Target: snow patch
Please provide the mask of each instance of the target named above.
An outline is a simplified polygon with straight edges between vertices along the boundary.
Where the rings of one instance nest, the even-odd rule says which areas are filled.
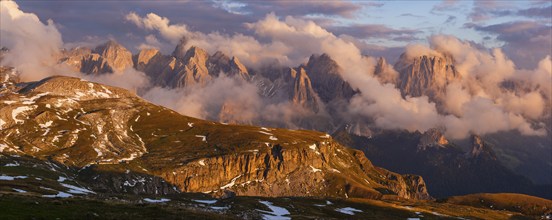
[[[94,194],[96,193],[87,189],[83,188],[68,184],[62,183],[60,184],[63,186],[69,189],[68,193],[81,194]]]
[[[74,196],[71,194],[59,191],[58,194],[54,195],[42,195],[42,197],[51,198],[66,198]]]
[[[355,215],[355,212],[364,212],[361,210],[349,207],[344,207],[346,208],[339,208],[335,210],[344,214],[353,215]]]
[[[53,122],[54,121],[49,121],[43,124],[39,124],[40,128],[47,128],[51,126]]]
[[[9,163],[3,166],[8,167],[16,167],[21,165],[19,163],[15,161],[14,163]]]
[[[18,116],[22,113],[26,111],[34,110],[33,109],[37,107],[35,106],[21,106],[23,107],[18,107],[12,111],[12,118],[15,122],[17,124],[21,124],[25,122],[22,120],[17,119],[17,115]]]
[[[205,204],[213,204],[217,202],[217,200],[198,200],[192,199],[192,201]]]
[[[337,173],[342,173],[340,171],[334,168],[331,168],[330,170]]]
[[[26,193],[27,191],[21,189],[13,188],[13,190],[19,193]]]
[[[152,203],[163,203],[171,201],[172,200],[164,198],[158,199],[152,199],[147,198],[143,199],[145,202]]]
[[[268,220],[290,220],[291,218],[286,216],[286,215],[290,215],[290,212],[286,209],[285,208],[273,205],[273,203],[268,201],[260,201],[258,202],[265,205],[271,210],[270,212],[262,210],[257,210],[263,213],[262,215],[263,219]]]
[[[220,189],[224,189],[233,187],[235,184],[236,180],[242,176],[241,174],[233,178],[230,182],[230,183],[227,184],[221,187],[220,188]]]
[[[198,162],[201,166],[205,166],[204,160],[203,159]]]
[[[194,123],[189,122],[186,124],[190,127],[193,127]]]
[[[195,135],[195,137],[203,138],[201,139],[203,140],[201,141],[206,142],[206,136],[202,135]]]
[[[316,172],[320,172],[323,170],[319,169],[318,169],[312,166],[309,167],[312,169],[311,172],[316,173]]]
[[[0,180],[3,180],[12,181],[16,179],[25,179],[29,177],[25,176],[13,176],[1,175],[0,178]]]
[[[278,140],[276,137],[272,136],[270,136],[269,139],[274,141]]]
[[[267,135],[273,135],[273,134],[263,131],[257,131],[260,133]]]

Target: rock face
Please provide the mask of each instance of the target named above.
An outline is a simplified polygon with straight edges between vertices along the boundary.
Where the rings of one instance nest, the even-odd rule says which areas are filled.
[[[142,49],[138,54],[133,57],[134,67],[138,70],[142,71],[146,70],[146,67],[150,66],[151,63],[155,63],[156,62],[158,57],[162,56],[158,50],[156,49]],[[162,67],[158,67],[159,70]]]
[[[125,90],[68,77],[52,77],[33,83],[23,84],[4,93],[0,98],[0,154],[6,154],[33,157],[40,160],[49,160],[80,170],[77,177],[97,190],[104,192],[167,194],[181,192],[196,192],[217,193],[230,190],[238,195],[267,196],[318,196],[380,198],[384,196],[397,196],[402,198],[429,199],[422,177],[397,174],[372,165],[362,152],[346,148],[336,142],[328,135],[320,132],[227,125],[200,120],[180,115],[173,111],[148,103]]]
[[[318,112],[319,108],[317,100],[317,96],[312,87],[310,78],[302,67],[294,69],[290,69],[290,79],[292,88],[288,89],[291,90],[290,99],[294,104],[302,106],[308,109],[310,109],[314,112]]]
[[[111,40],[97,47],[93,50],[81,47],[73,49],[69,51],[65,51],[60,61],[67,64],[72,67],[77,71],[89,74],[101,74],[106,73],[121,72],[128,68],[133,66],[132,53],[124,47],[116,42]]]
[[[178,55],[174,57],[183,64],[179,68],[175,75],[171,76],[170,80],[168,82],[171,87],[182,87],[191,86],[197,84],[203,85],[209,81],[212,78],[208,71],[207,66],[207,61],[209,56],[207,52],[200,48],[196,47],[192,47],[185,53],[183,57],[176,51],[180,48],[177,48],[173,54]]]
[[[449,83],[460,79],[461,77],[454,66],[454,61],[452,57],[448,55],[438,56],[407,57],[407,54],[402,54],[399,60],[394,67],[400,73],[398,86],[404,96],[410,96],[414,97],[426,95],[427,96],[434,100],[441,100],[443,95],[445,94],[446,85]]]
[[[106,43],[99,46],[94,49],[94,53],[99,54],[107,63],[112,71],[116,72],[120,72],[124,70],[129,67],[133,67],[132,53],[126,49],[126,48],[119,44],[111,40]]]
[[[471,138],[471,151],[467,153],[468,157],[475,158],[493,160],[497,160],[496,155],[495,153],[489,145],[483,141],[481,137],[477,135],[472,135]]]
[[[396,85],[399,77],[397,71],[394,70],[393,66],[389,65],[386,60],[385,58],[381,57],[379,58],[375,68],[374,75],[381,83],[391,83]]]
[[[472,193],[513,192],[528,194],[549,198],[549,193],[544,192],[525,177],[516,174],[497,161],[484,141],[475,135],[473,139],[473,150],[467,153],[453,143],[447,141],[438,130],[430,130],[422,134],[418,132],[411,133],[404,131],[387,131],[374,133],[371,138],[354,135],[343,131],[339,131],[333,135],[338,141],[363,151],[370,160],[377,166],[381,166],[400,173],[413,173],[421,175],[428,183],[428,190],[431,195],[438,197],[443,197],[468,194]],[[397,162],[397,158],[401,158],[401,162]]]
[[[427,131],[420,137],[420,140],[418,144],[418,150],[422,151],[427,149],[428,148],[432,147],[437,148],[442,148],[446,147],[449,143],[448,141],[442,133],[437,129],[431,129]]]
[[[340,73],[340,68],[337,63],[326,54],[323,54],[318,56],[314,55],[311,56],[305,68],[306,71],[309,75],[313,84],[313,88],[319,96],[322,101],[326,103],[336,99],[343,99],[347,100],[351,98],[355,93],[351,86],[341,77]]]

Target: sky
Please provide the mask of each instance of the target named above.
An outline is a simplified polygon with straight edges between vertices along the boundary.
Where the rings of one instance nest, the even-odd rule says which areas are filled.
[[[506,54],[521,68],[533,69],[544,56],[551,53],[552,0],[497,1],[489,0],[481,1],[439,0],[413,1],[294,1],[283,0],[261,1],[225,0],[123,1],[72,1],[62,0],[40,1],[27,0],[17,2],[21,10],[33,13],[43,20],[51,19],[61,33],[66,47],[72,47],[81,45],[94,46],[112,38],[136,53],[148,35],[150,40],[157,40],[162,51],[169,54],[174,47],[174,43],[165,40],[157,34],[153,34],[132,24],[126,17],[129,13],[135,13],[141,17],[151,13],[167,18],[174,24],[185,24],[189,30],[205,33],[216,32],[229,35],[239,33],[246,35],[253,35],[253,31],[244,24],[258,21],[270,13],[282,18],[289,16],[300,19],[311,20],[337,36],[351,37],[358,41],[357,45],[364,54],[372,56],[384,56],[392,62],[403,52],[406,45],[416,43],[426,44],[430,36],[437,34],[452,35],[484,48],[502,47]]]

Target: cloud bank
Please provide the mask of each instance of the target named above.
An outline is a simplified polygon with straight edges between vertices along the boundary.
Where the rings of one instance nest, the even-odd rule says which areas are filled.
[[[288,66],[296,66],[305,62],[310,55],[326,53],[336,61],[342,70],[340,74],[358,93],[341,109],[348,109],[343,114],[353,121],[371,121],[375,126],[385,129],[405,129],[411,131],[423,131],[436,127],[444,129],[448,137],[463,138],[472,133],[481,134],[512,130],[528,135],[543,135],[547,133],[538,122],[541,118],[550,117],[549,106],[550,102],[551,62],[550,56],[543,58],[535,70],[520,70],[499,48],[485,50],[451,36],[436,35],[429,38],[429,45],[409,45],[406,49],[407,56],[414,57],[422,55],[440,56],[447,54],[455,57],[456,67],[462,76],[460,81],[450,83],[446,88],[445,112],[439,112],[434,101],[425,96],[417,97],[402,97],[401,93],[393,84],[383,83],[373,76],[376,59],[362,54],[357,42],[350,36],[337,36],[314,22],[289,16],[282,19],[271,12],[258,21],[244,24],[254,35],[236,34],[229,35],[216,32],[207,33],[192,31],[184,24],[172,24],[169,19],[152,13],[142,17],[136,13],[128,13],[125,18],[128,22],[151,33],[146,37],[144,47],[157,47],[163,44],[157,37],[174,45],[185,37],[187,47],[198,46],[212,53],[219,51],[238,58],[245,64],[252,67],[259,67],[275,61]],[[94,77],[88,76],[91,80],[132,89],[149,88],[141,94],[147,99],[194,117],[244,123],[273,122],[283,121],[280,126],[294,127],[298,117],[317,117],[305,113],[283,100],[269,100],[259,95],[257,85],[222,76],[204,86],[182,89],[151,88],[143,73],[131,69],[123,72]],[[2,64],[16,66],[28,80],[36,80],[48,75],[63,73],[53,59],[63,44],[59,33],[51,21],[44,25],[34,14],[21,12],[15,3],[2,4],[2,20],[9,25],[2,25],[2,44],[13,49]],[[505,89],[505,84],[513,82],[511,87],[523,89]]]
[[[42,23],[38,17],[34,14],[21,11],[16,3],[12,1],[3,1],[0,6],[2,25],[0,25],[0,45],[9,48],[9,52],[2,60],[0,64],[3,65],[16,67],[20,74],[19,76],[22,81],[34,81],[55,75],[63,75],[84,78],[92,81],[125,88],[134,91],[148,84],[148,80],[144,73],[139,72],[133,69],[128,69],[122,72],[112,74],[96,75],[87,75],[74,71],[66,65],[58,63],[61,56],[61,50],[64,44],[61,35],[53,21],[48,20],[46,24]]]

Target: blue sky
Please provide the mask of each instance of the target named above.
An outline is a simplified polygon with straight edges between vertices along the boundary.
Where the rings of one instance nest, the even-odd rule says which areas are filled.
[[[501,47],[515,60],[521,60],[521,66],[528,67],[535,64],[537,58],[550,53],[552,43],[546,37],[551,36],[552,14],[552,0],[466,1],[453,0],[409,1],[288,1],[282,0],[264,1],[220,0],[206,1],[189,0],[173,1],[69,1],[53,0],[51,1],[17,1],[23,11],[36,13],[44,23],[46,19],[52,19],[60,30],[66,43],[100,43],[108,39],[115,39],[134,51],[148,33],[128,23],[124,18],[127,13],[134,12],[142,16],[151,12],[170,19],[171,23],[185,24],[193,30],[208,33],[214,31],[230,34],[234,33],[253,34],[242,24],[246,22],[255,22],[271,12],[281,17],[290,16],[311,20],[337,35],[350,35],[366,44],[384,47],[388,50],[374,52],[366,49],[365,53],[392,57],[397,55],[405,45],[412,43],[426,43],[428,37],[434,34],[449,34],[486,48]],[[530,43],[535,45],[527,45],[528,49],[535,50],[535,58],[523,64],[527,52],[520,51],[522,46]],[[536,35],[541,36],[539,41],[535,42],[524,39]],[[515,27],[519,25],[518,34],[505,27]]]

